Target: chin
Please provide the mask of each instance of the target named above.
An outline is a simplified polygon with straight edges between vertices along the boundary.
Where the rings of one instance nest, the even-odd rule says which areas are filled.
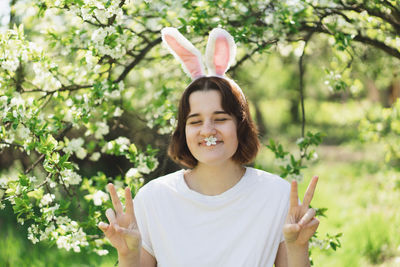
[[[231,160],[231,158],[230,157],[226,158],[216,157],[208,157],[206,158],[202,158],[198,159],[198,163],[199,162],[206,165],[212,166],[216,166],[224,164],[228,164]]]

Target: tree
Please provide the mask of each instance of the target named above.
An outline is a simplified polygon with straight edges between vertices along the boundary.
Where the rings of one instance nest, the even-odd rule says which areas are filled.
[[[9,161],[1,163],[0,190],[0,206],[12,205],[20,223],[29,223],[29,238],[34,243],[45,240],[55,243],[59,247],[78,252],[83,248],[94,251],[101,255],[106,254],[104,242],[96,226],[110,204],[104,187],[110,181],[114,182],[121,193],[123,186],[127,184],[135,191],[158,169],[167,170],[167,162],[163,160],[160,165],[156,157],[157,149],[168,139],[167,135],[175,125],[176,101],[180,90],[188,82],[176,64],[170,64],[171,57],[161,46],[160,30],[166,26],[175,26],[200,47],[204,47],[204,37],[213,27],[223,27],[230,32],[243,50],[231,72],[235,72],[244,63],[256,55],[265,53],[278,43],[303,44],[302,54],[299,58],[299,91],[302,110],[302,135],[298,143],[301,154],[300,158],[289,157],[291,168],[287,174],[298,174],[305,158],[311,156],[306,147],[320,144],[320,133],[307,134],[305,130],[304,91],[306,87],[303,79],[307,62],[307,43],[320,34],[332,36],[335,41],[334,49],[348,53],[350,60],[353,55],[351,48],[354,41],[380,49],[392,57],[399,58],[399,18],[398,1],[218,1],[60,0],[11,1],[14,6],[10,19],[10,29],[1,32],[0,45],[0,96],[1,116],[0,149]],[[111,171],[91,170],[94,162],[100,161],[105,164],[113,158],[126,163]],[[288,154],[272,142],[270,147],[280,159]],[[336,89],[344,88],[345,82],[335,78],[332,85]],[[336,236],[328,236],[330,246],[334,248],[339,245]],[[147,134],[135,135],[134,131],[142,131]]]

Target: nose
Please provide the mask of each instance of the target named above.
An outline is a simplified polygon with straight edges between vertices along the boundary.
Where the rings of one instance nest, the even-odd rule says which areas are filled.
[[[200,130],[200,134],[206,137],[210,136],[211,135],[215,135],[217,131],[216,131],[214,122],[212,121],[205,121],[202,126]]]

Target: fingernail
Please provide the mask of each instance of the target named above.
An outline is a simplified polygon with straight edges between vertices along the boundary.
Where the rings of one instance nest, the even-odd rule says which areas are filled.
[[[99,222],[98,227],[102,228],[106,228],[108,225],[107,224],[103,222]]]

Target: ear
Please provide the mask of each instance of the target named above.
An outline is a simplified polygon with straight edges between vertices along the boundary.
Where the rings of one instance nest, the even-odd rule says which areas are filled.
[[[209,75],[223,76],[235,59],[236,53],[236,45],[232,36],[226,31],[220,28],[214,28],[210,33],[207,45],[206,52],[206,64],[209,71]]]
[[[200,51],[195,48],[192,43],[185,38],[176,28],[169,27],[162,29],[162,39],[170,51],[181,63],[185,72],[194,80],[195,79],[205,75],[204,67],[201,59],[201,55]]]

